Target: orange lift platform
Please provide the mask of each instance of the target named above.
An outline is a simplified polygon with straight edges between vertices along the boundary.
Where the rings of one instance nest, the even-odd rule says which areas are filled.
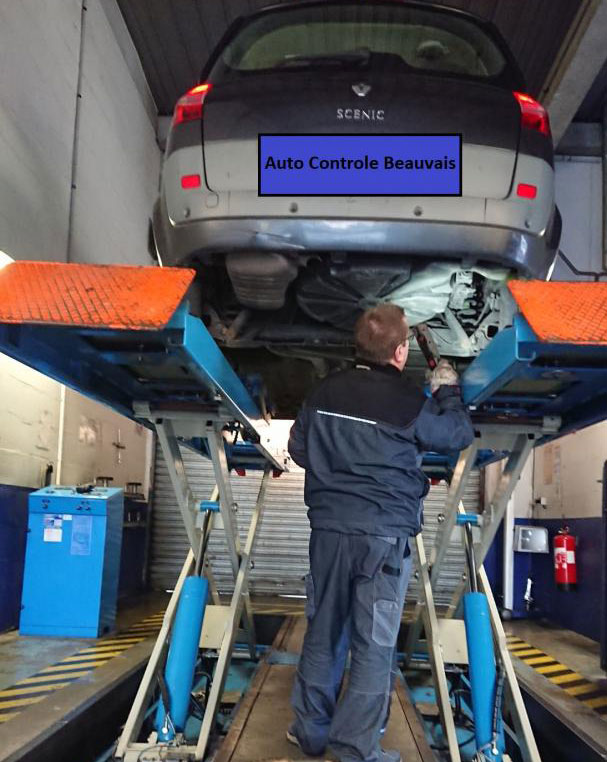
[[[235,641],[243,637],[252,657],[257,653],[248,588],[248,575],[269,476],[286,468],[279,454],[272,451],[260,390],[238,378],[201,320],[189,313],[188,292],[195,273],[188,269],[15,262],[0,270],[0,351],[152,428],[158,436],[191,547],[169,605],[152,656],[116,749],[116,758],[127,761],[205,760],[215,728],[215,721]],[[511,743],[517,745],[523,762],[541,762],[506,645],[506,639],[482,564],[528,455],[535,446],[607,418],[607,283],[556,283],[512,281],[509,286],[519,310],[511,327],[502,330],[462,373],[462,392],[471,410],[477,435],[473,444],[452,463],[429,454],[427,467],[448,474],[450,485],[441,528],[428,558],[420,534],[414,542],[422,592],[408,636],[406,657],[411,667],[422,650],[431,666],[444,741],[452,762],[463,760],[450,692],[449,671],[454,666],[465,673],[470,663],[460,602],[468,586],[487,597],[493,648],[491,659],[503,689],[495,713],[501,717],[492,737],[491,754],[477,759],[508,760]],[[213,677],[197,738],[187,738],[183,717],[178,716],[176,695],[189,699],[192,686],[183,672],[175,683],[168,665],[185,638],[179,622],[189,578],[205,577],[212,602],[195,634],[194,651],[216,655]],[[231,468],[244,465],[265,471],[245,543],[241,546],[229,476]],[[432,598],[448,546],[465,538],[470,568],[454,596],[446,616],[439,617]],[[505,459],[503,474],[483,514],[472,518],[461,502],[472,469],[497,459]],[[189,487],[178,443],[185,442],[212,459],[217,486],[207,501],[196,502]],[[235,579],[230,605],[221,605],[206,555],[210,531],[224,531]],[[158,700],[150,742],[150,705]],[[267,733],[276,733],[274,716],[268,718]]]

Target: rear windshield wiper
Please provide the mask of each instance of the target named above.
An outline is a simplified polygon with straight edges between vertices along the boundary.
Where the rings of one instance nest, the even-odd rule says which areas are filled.
[[[306,55],[298,54],[288,54],[273,68],[302,67],[332,65],[344,65],[365,63],[368,62],[371,54],[369,50],[359,50],[348,52]]]

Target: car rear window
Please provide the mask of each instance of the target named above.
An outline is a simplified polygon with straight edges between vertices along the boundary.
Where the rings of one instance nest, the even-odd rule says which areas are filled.
[[[232,72],[300,69],[306,67],[359,65],[367,60],[380,60],[414,70],[464,76],[478,79],[492,79],[500,77],[507,65],[504,54],[494,40],[475,21],[444,11],[424,9],[397,4],[327,3],[271,12],[253,18],[224,48],[212,71],[213,79]]]

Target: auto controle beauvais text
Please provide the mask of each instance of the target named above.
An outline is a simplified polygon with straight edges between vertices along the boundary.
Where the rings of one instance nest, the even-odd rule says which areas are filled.
[[[454,170],[457,166],[456,160],[447,156],[438,159],[422,158],[415,159],[411,158],[404,159],[386,155],[382,160],[368,156],[353,158],[347,157],[325,158],[314,155],[305,160],[291,157],[276,158],[270,155],[266,159],[264,163],[264,170],[300,170],[306,167],[315,170],[353,170],[401,169],[406,170]]]

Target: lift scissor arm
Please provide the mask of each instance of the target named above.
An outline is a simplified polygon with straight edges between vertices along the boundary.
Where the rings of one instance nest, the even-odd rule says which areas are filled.
[[[190,315],[186,296],[195,272],[183,269],[17,262],[0,271],[0,351],[156,430],[190,542],[191,549],[116,753],[121,758],[136,761],[144,748],[137,740],[149,699],[163,664],[180,596],[187,575],[206,573],[216,606],[207,607],[200,643],[218,652],[216,673],[197,746],[170,740],[172,758],[203,759],[238,627],[242,622],[252,654],[255,644],[247,581],[269,473],[285,466],[269,446],[268,425],[249,391],[235,373],[199,318]],[[473,468],[501,457],[507,458],[503,473],[483,515],[479,536],[468,550],[474,556],[479,588],[487,595],[497,658],[504,667],[523,760],[538,762],[539,756],[505,644],[504,634],[482,565],[526,459],[534,446],[607,418],[607,283],[573,283],[513,282],[508,285],[519,309],[512,326],[499,333],[462,374],[462,393],[472,412],[477,438],[456,462],[430,456],[426,462],[436,472],[451,473],[443,521],[428,561],[421,534],[415,539],[422,590],[406,651],[414,653],[423,618],[443,725],[453,762],[460,760],[445,672],[449,644],[457,643],[463,624],[456,618],[464,582],[456,590],[446,618],[439,619],[432,600],[462,504],[466,483]],[[221,513],[236,587],[229,607],[217,606],[218,598],[204,552],[212,524],[209,505],[199,505],[189,487],[179,447],[180,439],[212,456],[217,485],[211,501]],[[240,546],[229,476],[230,458],[262,467],[265,473],[245,546]],[[227,426],[241,435],[235,447],[227,449],[223,432]]]

